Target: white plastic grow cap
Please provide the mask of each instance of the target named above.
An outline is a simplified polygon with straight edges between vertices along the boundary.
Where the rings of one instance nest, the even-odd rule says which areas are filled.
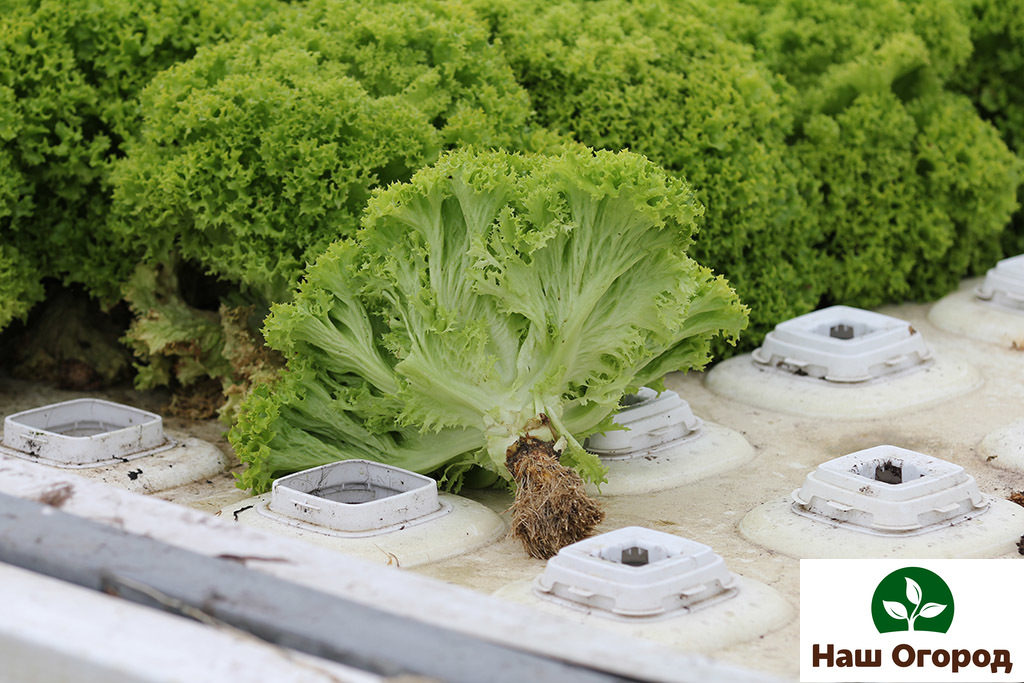
[[[348,460],[328,464],[279,478],[272,486],[270,511],[309,524],[343,532],[386,531],[442,511],[435,481],[428,477],[393,466],[366,460]]]
[[[159,415],[129,406],[98,399],[87,398],[67,401],[24,411],[7,416],[4,423],[3,446],[19,453],[61,464],[76,465],[96,463],[124,458],[158,448],[168,443],[163,432],[162,419]]]
[[[689,611],[736,594],[736,578],[726,568],[723,560],[707,546],[681,537],[640,527],[626,527],[569,545],[548,561],[544,572],[536,579],[535,590],[538,595],[566,602],[581,607],[626,617],[656,617],[679,611]]]
[[[981,493],[974,479],[961,466],[914,451],[889,445],[882,445],[849,454],[824,463],[808,475],[802,487],[793,493],[793,511],[833,524],[840,523],[869,533],[884,534],[915,534],[974,516],[988,509],[989,502]]]
[[[920,333],[903,320],[869,311],[845,306],[832,306],[779,323],[766,337],[761,347],[753,351],[752,356],[755,363],[834,382],[862,382],[923,364],[931,358],[931,353]]]
[[[659,393],[647,387],[641,387],[637,393],[625,396],[620,404],[624,407],[612,418],[614,423],[626,428],[589,436],[585,448],[603,457],[634,457],[650,453],[694,434],[702,426],[702,421],[694,415],[688,403],[675,392],[668,389]]]
[[[994,268],[988,270],[984,282],[976,291],[976,296],[980,299],[1003,307],[1020,311],[1024,311],[1024,254],[998,261]]]

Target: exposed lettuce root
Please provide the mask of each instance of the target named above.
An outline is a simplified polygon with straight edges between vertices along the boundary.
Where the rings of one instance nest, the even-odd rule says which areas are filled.
[[[517,484],[514,502],[511,507],[512,521],[510,533],[521,541],[530,556],[541,559],[547,559],[553,556],[563,547],[591,535],[605,515],[598,504],[586,494],[583,480],[576,471],[562,465],[552,442],[523,435],[507,451],[506,466]]]

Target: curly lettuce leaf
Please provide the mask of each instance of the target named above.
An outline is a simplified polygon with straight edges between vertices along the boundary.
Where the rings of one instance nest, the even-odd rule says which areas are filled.
[[[369,458],[423,472],[441,471],[453,488],[474,465],[509,480],[504,464],[506,448],[527,432],[566,443],[562,461],[593,481],[604,480],[600,460],[580,447],[579,440],[609,416],[623,394],[659,372],[704,366],[711,338],[722,332],[733,338],[746,323],[746,312],[726,283],[685,255],[701,208],[687,185],[638,155],[574,149],[556,157],[468,151],[450,153],[406,183],[378,192],[369,204],[355,242],[335,242],[310,270],[293,303],[276,306],[264,329],[269,344],[285,354],[289,367],[275,387],[261,390],[247,403],[230,439],[249,466],[240,483],[262,491],[274,477],[324,459]]]

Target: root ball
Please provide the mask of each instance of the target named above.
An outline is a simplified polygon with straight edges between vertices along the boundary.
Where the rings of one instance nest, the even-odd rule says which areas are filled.
[[[506,452],[506,465],[517,483],[515,499],[511,508],[512,518],[511,534],[520,540],[530,556],[541,559],[549,559],[563,547],[591,535],[605,515],[598,504],[586,494],[583,480],[575,471],[561,464],[551,442],[523,435]]]

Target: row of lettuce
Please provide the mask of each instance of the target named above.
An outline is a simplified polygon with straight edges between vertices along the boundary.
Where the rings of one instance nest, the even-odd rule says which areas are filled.
[[[0,0],[0,328],[25,315],[44,297],[43,281],[80,285],[106,306],[125,299],[136,316],[127,338],[137,356],[140,387],[216,377],[228,392],[273,374],[257,332],[270,304],[291,301],[306,268],[335,241],[354,237],[370,194],[433,163],[447,150],[464,148],[572,155],[576,145],[637,152],[688,183],[702,206],[691,256],[727,277],[751,311],[743,343],[751,346],[778,321],[835,301],[864,307],[909,298],[935,298],[1024,244],[1018,209],[1024,139],[1024,2],[985,0],[739,0],[549,1],[539,0],[343,0],[206,2],[201,0]],[[198,309],[175,277],[185,269],[216,277],[220,311]]]

